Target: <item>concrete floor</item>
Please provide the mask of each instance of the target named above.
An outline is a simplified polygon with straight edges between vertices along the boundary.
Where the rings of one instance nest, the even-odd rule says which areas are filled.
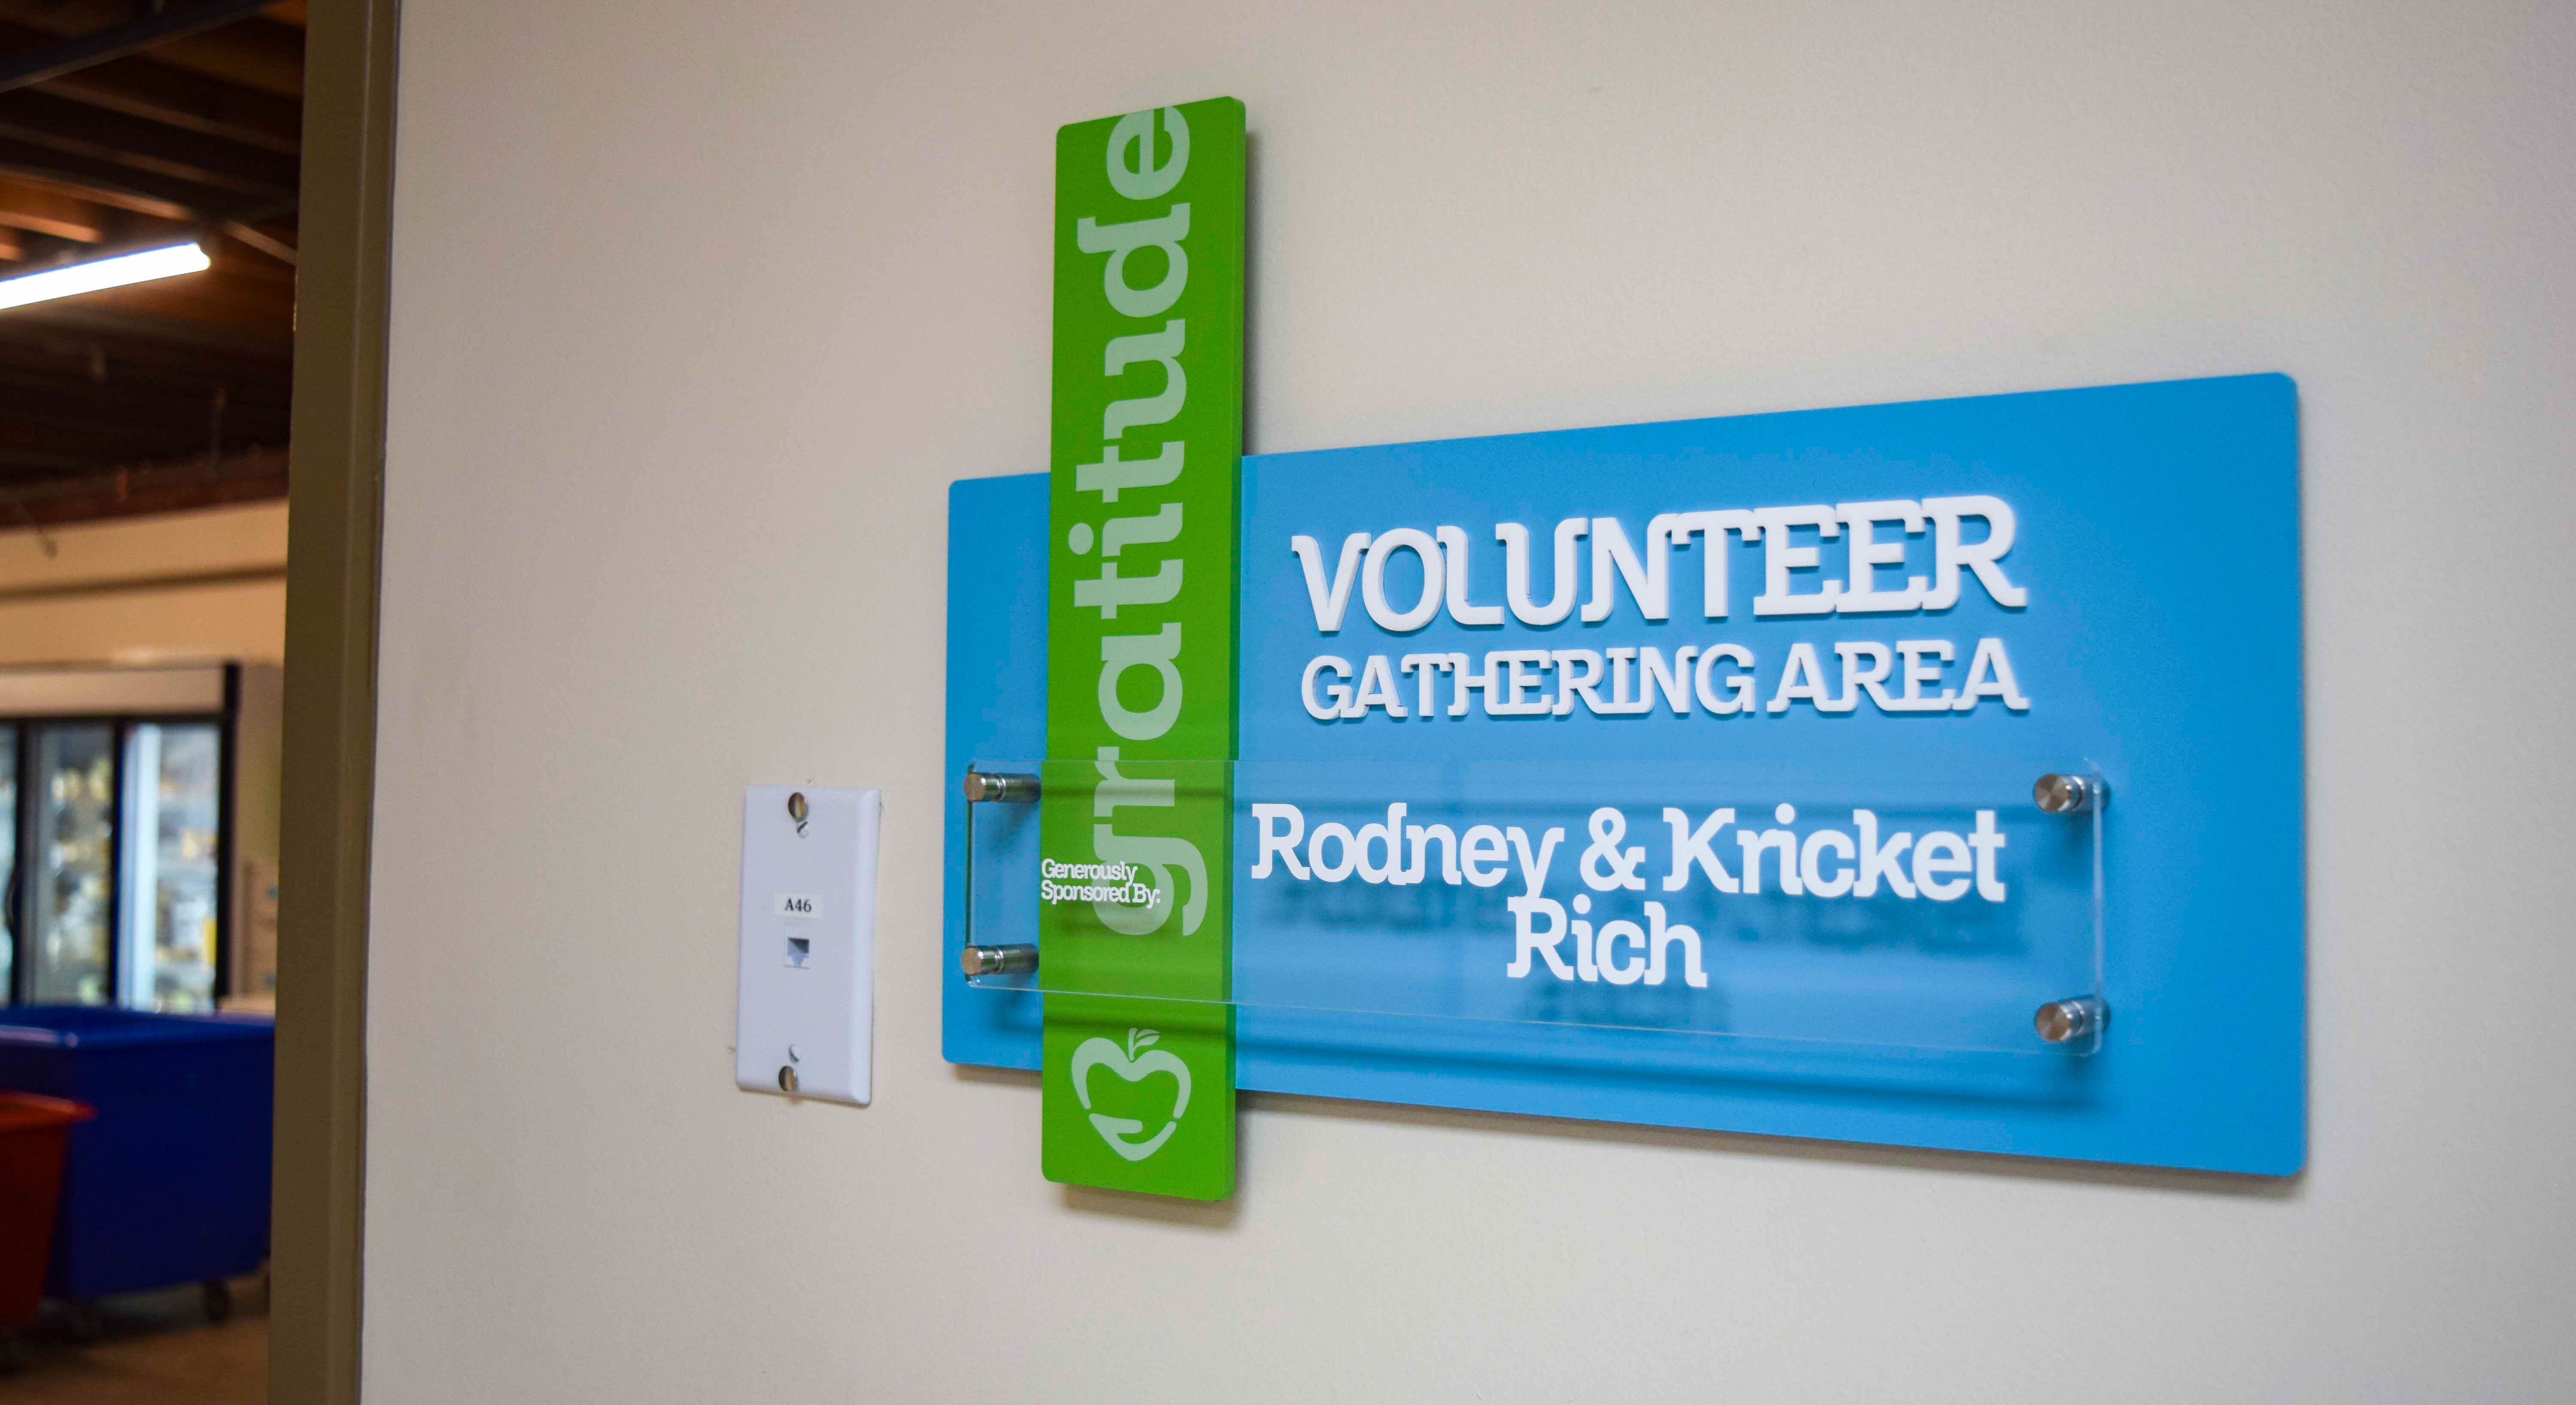
[[[0,1400],[10,1405],[262,1405],[267,1400],[269,1327],[264,1283],[257,1277],[233,1283],[234,1316],[228,1324],[212,1327],[205,1318],[201,1291],[194,1286],[111,1299],[100,1305],[104,1331],[98,1341],[84,1345],[73,1340],[59,1307],[49,1304],[46,1318],[19,1338],[15,1375],[0,1375]]]

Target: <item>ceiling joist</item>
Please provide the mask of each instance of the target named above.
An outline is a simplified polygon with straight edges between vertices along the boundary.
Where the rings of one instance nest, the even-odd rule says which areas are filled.
[[[80,103],[45,91],[0,91],[0,131],[22,139],[209,186],[256,195],[278,195],[294,191],[298,174],[295,157]]]
[[[232,23],[264,8],[268,0],[200,0],[191,4],[17,54],[0,57],[0,93],[63,76]]]

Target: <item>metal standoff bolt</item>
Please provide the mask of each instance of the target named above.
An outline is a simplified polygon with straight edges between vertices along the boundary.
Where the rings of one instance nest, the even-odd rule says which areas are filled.
[[[2088,996],[2057,1000],[2041,1005],[2035,1014],[2034,1026],[2041,1039],[2053,1044],[2064,1044],[2083,1041],[2099,1033],[2107,1022],[2107,1006],[2100,999]]]
[[[2108,786],[2098,777],[2061,773],[2050,773],[2039,778],[2033,789],[2034,800],[2039,810],[2052,815],[2070,815],[2084,813],[2107,803]]]
[[[1028,944],[984,946],[970,944],[962,947],[961,968],[967,977],[1003,974],[1023,974],[1035,971],[1038,964],[1038,948]]]
[[[1021,773],[987,773],[969,769],[963,778],[963,792],[969,804],[992,801],[1018,803],[1035,802],[1040,796],[1040,782],[1038,776]]]

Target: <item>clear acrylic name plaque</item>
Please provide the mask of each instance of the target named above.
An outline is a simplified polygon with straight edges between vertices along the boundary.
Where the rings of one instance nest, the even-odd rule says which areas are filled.
[[[1244,1008],[1862,1046],[2066,1056],[2094,1052],[2110,1006],[2104,987],[2104,780],[2077,757],[1839,780],[1806,768],[1753,763],[1124,761],[1109,755],[1081,760],[978,759],[968,776],[966,972],[977,989],[1229,1005]],[[1150,960],[1126,969],[1113,942],[1083,941],[1084,960],[1049,965],[1039,934],[1042,907],[1049,927],[1147,945],[1216,919],[1230,922],[1228,997],[1158,988]],[[1212,854],[1156,837],[1158,809],[1230,804],[1233,852]],[[1067,797],[1087,813],[1047,821],[1064,852],[1047,852],[1040,835],[1043,796]]]

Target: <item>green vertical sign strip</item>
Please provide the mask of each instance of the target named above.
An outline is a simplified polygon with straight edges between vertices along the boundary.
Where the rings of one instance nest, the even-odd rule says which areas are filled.
[[[1234,1189],[1235,1106],[1229,982],[1231,768],[1234,753],[1238,493],[1242,410],[1245,108],[1222,98],[1066,126],[1057,136],[1048,657],[1048,756],[1041,806],[1040,981],[1045,997],[1042,1154],[1045,1176],[1058,1182],[1213,1200]]]

